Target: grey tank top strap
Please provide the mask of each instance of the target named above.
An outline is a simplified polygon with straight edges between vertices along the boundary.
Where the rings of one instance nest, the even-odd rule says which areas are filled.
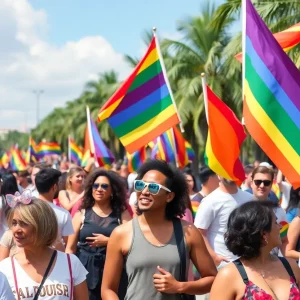
[[[158,272],[157,267],[158,265],[170,273],[179,281],[180,275],[180,259],[176,243],[175,234],[173,233],[168,243],[162,246],[157,246],[150,243],[144,235],[141,229],[137,218],[132,219],[133,229],[133,235],[131,247],[127,256],[126,263],[126,269],[128,276],[128,286],[125,300],[147,299],[156,300],[181,300],[180,295],[170,295],[161,293],[156,290],[153,283],[153,275]],[[189,257],[187,257],[187,270],[189,266]],[[187,248],[187,256],[189,252]]]

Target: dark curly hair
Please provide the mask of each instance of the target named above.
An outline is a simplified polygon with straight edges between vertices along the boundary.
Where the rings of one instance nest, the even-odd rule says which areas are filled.
[[[186,207],[186,200],[189,196],[188,191],[188,187],[184,176],[179,169],[176,169],[164,161],[160,160],[153,160],[149,159],[138,169],[137,174],[138,174],[137,178],[138,180],[142,179],[145,174],[149,171],[154,170],[159,171],[167,177],[166,181],[165,186],[171,190],[175,195],[174,199],[171,202],[167,203],[166,210],[166,218],[171,221],[173,218],[185,216],[184,215]],[[142,214],[137,205],[137,214],[140,215]]]
[[[235,209],[229,216],[227,227],[227,231],[224,236],[225,238],[225,243],[229,251],[236,255],[246,259],[250,259],[258,257],[264,244],[263,235],[264,232],[270,232],[272,228],[272,219],[274,214],[273,209],[276,206],[270,201],[250,201]]]
[[[124,182],[120,176],[116,173],[112,171],[108,171],[103,169],[95,169],[87,178],[85,185],[84,191],[84,195],[82,203],[80,209],[85,209],[92,208],[95,203],[95,201],[92,195],[93,185],[96,180],[99,176],[104,176],[109,180],[111,187],[113,196],[111,200],[111,207],[113,211],[119,216],[121,216],[122,212],[126,210],[126,190],[124,184]]]

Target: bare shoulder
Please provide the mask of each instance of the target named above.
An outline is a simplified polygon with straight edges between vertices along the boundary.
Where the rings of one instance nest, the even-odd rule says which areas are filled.
[[[188,222],[184,220],[181,220],[181,222],[185,236],[186,238],[191,237],[189,238],[193,237],[192,238],[196,236],[201,235],[199,231],[193,223]]]
[[[122,224],[121,225],[116,227],[113,232],[114,236],[120,237],[130,233],[132,232],[132,220],[131,220],[127,222]]]
[[[129,252],[132,243],[133,233],[133,229],[132,220],[129,221],[115,228],[111,236],[111,239],[114,244],[119,246],[117,246],[124,256],[126,256]]]
[[[229,263],[224,267],[219,270],[217,276],[221,279],[236,279],[241,276],[240,275],[234,263]]]

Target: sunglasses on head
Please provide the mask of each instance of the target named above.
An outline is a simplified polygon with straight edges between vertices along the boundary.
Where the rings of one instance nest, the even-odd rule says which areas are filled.
[[[149,193],[155,195],[159,193],[160,189],[163,189],[169,192],[172,192],[168,188],[162,185],[155,183],[149,183],[145,182],[142,180],[135,180],[134,183],[134,190],[137,192],[142,192],[147,186],[148,188]]]
[[[254,180],[255,185],[258,186],[260,186],[263,182],[264,187],[265,185],[266,187],[271,185],[272,181],[270,180]]]
[[[98,183],[94,183],[92,187],[93,187],[94,190],[98,190],[99,188],[99,187],[104,190],[106,191],[109,187],[109,184],[104,183],[100,184]]]

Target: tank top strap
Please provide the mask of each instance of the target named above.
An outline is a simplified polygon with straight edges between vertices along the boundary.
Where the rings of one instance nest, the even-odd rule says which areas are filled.
[[[286,258],[282,257],[278,257],[284,266],[290,277],[292,277],[295,281],[296,283],[296,279],[293,271],[289,263]]]
[[[237,268],[242,278],[244,283],[247,285],[249,282],[249,280],[247,274],[243,265],[239,259],[235,260],[233,262]]]

